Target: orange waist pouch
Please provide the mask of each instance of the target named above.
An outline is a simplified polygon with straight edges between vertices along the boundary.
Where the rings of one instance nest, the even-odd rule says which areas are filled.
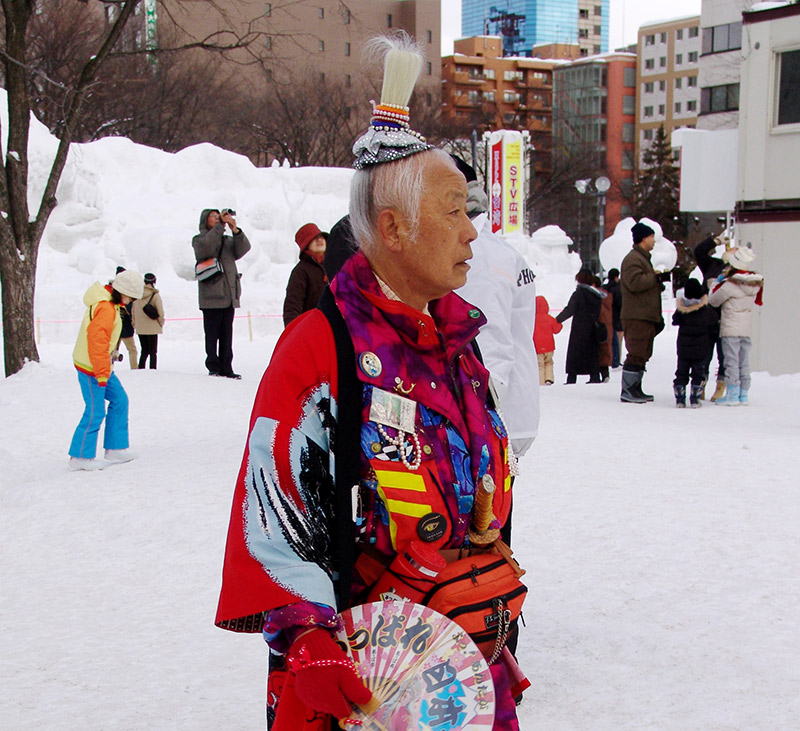
[[[479,553],[456,560],[445,567],[436,578],[436,585],[426,595],[422,603],[453,620],[469,633],[491,665],[499,656],[520,614],[527,590],[519,578],[524,573],[510,556],[492,552]]]

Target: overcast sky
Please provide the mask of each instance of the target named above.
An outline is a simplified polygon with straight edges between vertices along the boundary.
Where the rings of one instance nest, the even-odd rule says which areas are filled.
[[[645,23],[659,20],[672,19],[700,14],[701,0],[610,0],[610,27],[609,50],[636,42],[638,28]],[[442,55],[452,54],[452,41],[461,36],[461,0],[442,0]],[[499,0],[498,7],[503,3]]]

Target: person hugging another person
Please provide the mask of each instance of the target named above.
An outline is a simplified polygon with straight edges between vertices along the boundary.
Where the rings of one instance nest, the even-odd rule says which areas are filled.
[[[721,308],[720,335],[724,357],[724,370],[726,389],[724,396],[716,400],[714,404],[729,406],[747,405],[751,381],[749,359],[754,305],[762,306],[764,276],[749,270],[756,258],[751,248],[740,246],[726,253],[728,266],[718,278],[708,297],[709,304]]]
[[[87,306],[72,355],[85,405],[84,413],[74,433],[69,450],[69,467],[75,470],[99,470],[113,462],[127,462],[137,457],[129,448],[128,417],[128,397],[113,369],[111,354],[115,349],[122,329],[121,311],[134,300],[141,298],[143,291],[143,276],[137,272],[122,270],[106,287],[96,282],[84,293],[83,302]],[[99,429],[105,419],[104,441],[105,460],[95,459]],[[110,404],[106,415],[105,400]]]
[[[708,304],[708,297],[704,293],[702,284],[695,279],[689,279],[684,286],[683,296],[678,298],[672,323],[679,327],[677,342],[677,366],[673,387],[677,408],[686,407],[686,388],[691,379],[690,406],[695,409],[701,406],[701,398],[708,374],[708,363],[718,332],[718,312]]]
[[[144,278],[144,292],[142,298],[137,300],[133,303],[132,312],[134,327],[139,337],[141,349],[141,354],[138,365],[140,369],[144,368],[149,357],[150,369],[157,369],[157,358],[158,336],[162,332],[165,319],[163,304],[159,291],[155,288],[156,276],[152,273],[145,273]]]
[[[300,260],[291,273],[288,281],[283,309],[284,327],[305,312],[316,307],[328,281],[323,265],[326,250],[327,236],[313,223],[306,223],[295,233],[295,241],[300,249]]]

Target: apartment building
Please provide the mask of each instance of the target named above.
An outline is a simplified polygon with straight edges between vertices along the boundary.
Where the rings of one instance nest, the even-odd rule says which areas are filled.
[[[478,36],[454,41],[454,55],[442,58],[442,114],[464,130],[475,129],[479,134],[488,129],[529,130],[535,153],[535,167],[534,186],[538,176],[548,176],[550,172],[552,125],[553,68],[559,61],[518,57],[503,57],[502,52],[502,39],[497,36]]]
[[[462,0],[462,34],[466,37],[485,35],[503,35],[503,31],[514,34],[507,45],[507,55],[528,55],[532,46],[554,43],[579,45],[581,57],[608,51],[610,0],[504,0]]]
[[[700,102],[700,89],[698,81],[701,44],[700,33],[700,16],[694,16],[644,25],[638,30],[636,82],[638,97],[636,108],[636,159],[641,166],[642,155],[659,127],[663,126],[668,138],[673,130],[685,127],[694,128],[697,124]]]
[[[268,83],[288,83],[302,75],[313,74],[321,82],[341,83],[347,88],[367,71],[379,87],[382,70],[376,64],[365,64],[363,53],[365,44],[372,36],[404,30],[417,40],[426,58],[418,87],[427,105],[436,110],[440,102],[441,68],[441,0],[350,0],[346,3],[333,0],[296,1],[224,0],[185,3],[178,0],[164,0],[165,7],[156,9],[153,0],[145,0],[131,27],[131,33],[150,47],[207,40],[220,44],[232,43],[238,38],[255,38],[248,47],[225,52],[223,70],[230,74],[231,82],[245,92]],[[117,9],[109,2],[106,15],[112,20]]]
[[[585,265],[599,269],[599,247],[603,239],[611,234],[619,221],[632,213],[631,204],[635,171],[636,53],[607,53],[580,59],[568,64],[555,66],[553,73],[554,94],[553,109],[553,167],[561,171],[569,171],[577,179],[609,178],[610,187],[607,191],[576,188],[574,196],[560,202],[559,209],[551,212],[551,217],[574,241]]]

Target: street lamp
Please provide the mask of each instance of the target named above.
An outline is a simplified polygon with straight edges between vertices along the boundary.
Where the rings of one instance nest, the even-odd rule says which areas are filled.
[[[598,257],[599,247],[604,237],[606,192],[611,188],[611,182],[608,177],[602,175],[594,179],[588,178],[576,180],[574,186],[581,195],[579,202],[579,217],[578,226],[579,238],[582,239],[582,218],[583,196],[587,195],[597,199],[598,223],[598,235],[597,246],[588,252],[583,250],[582,241],[579,240],[579,249],[582,259],[591,259],[584,263],[593,265],[599,262]],[[589,253],[589,258],[585,255]]]

